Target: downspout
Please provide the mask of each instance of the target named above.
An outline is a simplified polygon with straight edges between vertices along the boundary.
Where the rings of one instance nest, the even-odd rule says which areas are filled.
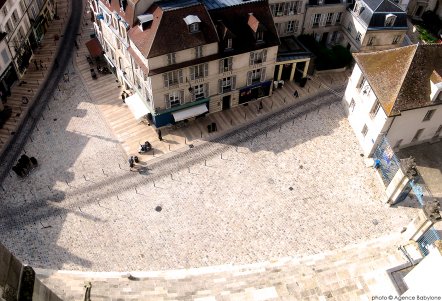
[[[307,11],[308,3],[305,4],[305,9],[303,17],[303,24],[302,22],[303,26],[301,31],[301,35],[305,34],[304,33],[305,25],[305,20]]]

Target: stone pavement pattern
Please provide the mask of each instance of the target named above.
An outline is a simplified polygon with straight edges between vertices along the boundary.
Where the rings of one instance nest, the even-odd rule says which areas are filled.
[[[23,181],[12,175],[3,183],[2,208],[0,219],[0,238],[5,245],[24,261],[35,267],[103,271],[117,271],[186,268],[230,263],[241,264],[294,255],[312,254],[381,236],[401,228],[408,223],[415,209],[401,207],[394,209],[382,206],[382,188],[372,169],[365,167],[359,155],[359,146],[342,112],[338,98],[328,94],[285,109],[282,113],[256,121],[212,142],[196,142],[193,149],[182,149],[142,164],[140,173],[128,171],[126,156],[84,86],[76,70],[70,70],[70,81],[62,84],[36,128],[25,150],[40,160],[40,168]],[[161,213],[153,210],[159,205],[163,206]]]
[[[222,300],[226,301],[257,300],[369,300],[376,295],[398,295],[386,271],[404,264],[406,260],[397,250],[395,246],[398,234],[368,242],[310,256],[282,258],[276,261],[258,263],[244,266],[219,266],[199,269],[132,273],[77,273],[62,271],[37,270],[37,277],[64,300],[81,300],[84,296],[86,283],[91,282],[91,300],[194,300],[207,301]]]

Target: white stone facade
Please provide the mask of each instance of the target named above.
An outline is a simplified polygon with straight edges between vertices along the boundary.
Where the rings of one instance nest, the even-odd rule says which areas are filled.
[[[344,106],[348,115],[348,119],[363,150],[366,156],[371,156],[382,136],[385,135],[392,146],[396,149],[410,146],[433,140],[434,141],[440,139],[442,132],[442,104],[438,103],[433,106],[420,108],[401,112],[399,116],[388,117],[379,103],[375,94],[368,83],[365,79],[358,65],[356,63],[348,84],[343,100]]]

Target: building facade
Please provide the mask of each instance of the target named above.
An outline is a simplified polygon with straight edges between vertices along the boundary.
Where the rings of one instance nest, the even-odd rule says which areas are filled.
[[[427,45],[413,45],[390,50],[368,53],[355,54],[356,64],[346,90],[343,102],[348,114],[348,119],[361,145],[365,155],[371,156],[382,137],[386,136],[392,146],[397,149],[429,141],[436,141],[441,138],[442,128],[442,59],[442,45],[435,44]]]
[[[110,1],[100,1],[90,3],[96,19],[95,28],[107,59],[114,68],[119,80],[135,91],[139,102],[143,102],[154,125],[160,127],[233,107],[271,94],[273,78],[279,40],[268,5],[264,0],[230,6],[219,6],[197,1],[189,1],[184,4],[172,1],[151,3],[144,1]]]
[[[22,77],[28,66],[34,50],[38,47],[39,43],[43,37],[46,30],[49,25],[49,21],[54,18],[56,5],[55,0],[0,0],[0,32],[4,33],[4,38],[6,42],[14,71],[9,71],[8,78],[14,77],[11,73],[15,72],[18,77]],[[7,80],[2,83],[4,85],[11,80]]]
[[[326,44],[330,44],[332,45],[341,43],[342,38],[341,25],[345,14],[347,5],[350,5],[344,0],[309,0],[306,6],[306,10],[302,34],[310,34],[314,36],[317,41]]]
[[[383,50],[398,47],[401,45],[408,29],[406,12],[395,3],[389,0],[357,0],[352,8],[347,10],[343,24],[344,39],[341,43],[353,52]]]

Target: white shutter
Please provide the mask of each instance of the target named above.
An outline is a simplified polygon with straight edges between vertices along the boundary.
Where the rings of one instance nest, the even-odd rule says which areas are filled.
[[[228,59],[228,63],[229,71],[233,69],[232,68],[233,57],[229,57]]]
[[[314,13],[311,18],[310,25],[310,27],[313,27],[315,15]]]
[[[224,66],[222,58],[220,61],[219,59],[219,73],[223,73],[224,71]]]
[[[184,90],[180,90],[179,94],[180,92],[180,103],[184,103],[185,102],[184,99]]]
[[[267,53],[267,49],[264,49],[262,53],[262,62],[264,63],[266,61]]]
[[[235,90],[236,88],[236,75],[234,76],[232,76],[232,80],[231,84],[232,90]]]
[[[167,74],[163,74],[164,86],[164,87],[168,87],[169,85]]]
[[[165,102],[166,108],[169,108],[169,94],[165,94],[164,96],[165,96],[164,100]]]
[[[249,71],[247,74],[247,85],[250,85],[252,82],[252,71]]]
[[[190,79],[193,80],[195,79],[195,66],[194,68],[193,66],[189,68],[190,74]]]
[[[328,14],[321,14],[320,22],[320,26],[322,27],[325,26],[327,15]]]
[[[205,98],[209,97],[209,85],[210,84],[206,83],[204,85],[204,96]]]
[[[180,70],[178,70],[179,83],[183,83],[183,73],[181,68]]]
[[[265,71],[266,73],[266,68],[264,67],[265,68],[261,68],[261,70],[260,81],[262,82],[264,81],[266,76]]]
[[[250,52],[250,54],[249,65],[253,65],[254,59],[254,55],[255,53],[254,52]]]
[[[205,63],[204,66],[204,77],[207,77],[208,75],[208,63]]]
[[[219,79],[218,83],[219,81],[219,94],[223,93],[222,92],[222,79]]]

